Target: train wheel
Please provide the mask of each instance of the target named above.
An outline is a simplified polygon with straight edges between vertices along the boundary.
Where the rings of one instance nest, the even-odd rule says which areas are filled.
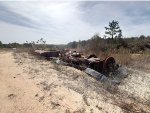
[[[103,66],[104,71],[108,73],[111,72],[112,72],[116,69],[115,68],[116,63],[114,58],[113,57],[109,57],[105,59]]]

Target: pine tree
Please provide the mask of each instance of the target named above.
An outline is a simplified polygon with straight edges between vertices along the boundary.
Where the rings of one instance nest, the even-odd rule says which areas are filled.
[[[105,32],[106,35],[110,35],[108,37],[113,39],[116,38],[121,38],[122,36],[122,30],[120,29],[119,22],[114,20],[111,22],[109,22],[109,27],[105,27],[106,31]]]

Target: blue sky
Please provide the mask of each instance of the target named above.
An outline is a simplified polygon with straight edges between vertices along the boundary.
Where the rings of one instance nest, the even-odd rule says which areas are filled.
[[[131,2],[130,1],[124,2],[114,2],[110,1],[105,2],[99,1],[90,1],[86,2],[76,1],[65,2],[61,1],[52,2],[48,1],[40,1],[30,1],[18,2],[20,1],[12,2],[0,2],[0,40],[4,43],[16,42],[23,43],[26,41],[36,41],[41,38],[41,37],[45,39],[47,43],[54,44],[63,44],[67,43],[71,41],[85,40],[90,38],[96,33],[100,33],[98,34],[102,37],[105,31],[104,27],[108,26],[108,23],[113,20],[119,21],[120,26],[123,32],[123,36],[126,37],[144,35],[150,35],[150,1],[140,2],[135,1]]]

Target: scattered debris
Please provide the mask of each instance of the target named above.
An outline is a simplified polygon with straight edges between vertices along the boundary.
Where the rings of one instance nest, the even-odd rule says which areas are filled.
[[[69,66],[76,68],[83,71],[89,75],[93,77],[97,80],[99,80],[103,82],[111,82],[111,84],[120,84],[121,80],[121,79],[117,79],[115,78],[119,78],[118,74],[119,76],[120,74],[120,78],[124,78],[127,74],[127,71],[122,69],[124,68],[118,65],[113,57],[109,57],[103,60],[99,59],[96,55],[92,54],[87,57],[87,58],[79,53],[80,52],[75,51],[71,51],[68,49],[64,49],[66,50],[58,51],[50,51],[36,50],[35,52],[36,54],[44,57],[49,60],[50,59],[55,59],[54,62],[58,64]]]
[[[12,99],[16,97],[16,95],[14,94],[10,94],[8,95],[9,99]]]
[[[34,53],[38,55],[42,56],[48,59],[50,59],[54,57],[59,57],[60,51],[49,51],[39,50],[35,50]]]
[[[36,94],[35,97],[38,97],[40,95]]]
[[[55,108],[60,106],[61,105],[57,102],[55,102],[51,101],[51,104],[53,107],[54,110]]]

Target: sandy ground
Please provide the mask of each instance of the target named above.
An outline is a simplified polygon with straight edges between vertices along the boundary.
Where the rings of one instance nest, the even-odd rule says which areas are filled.
[[[24,76],[28,76],[23,72],[22,68],[19,68],[15,62],[14,64],[14,59],[11,52],[2,52],[0,55],[0,101],[0,113],[41,113],[45,111],[43,106],[35,99],[35,94],[41,90],[36,87],[36,85],[30,80],[25,78]]]
[[[47,61],[40,58],[36,58],[28,53],[18,53],[11,51],[6,52],[2,51],[0,54],[0,113],[143,113],[150,113],[150,74],[135,70],[129,69],[130,73],[128,77],[117,87],[112,87],[107,84],[103,84],[90,77],[85,73],[73,68],[65,66],[57,65],[51,61]]]

